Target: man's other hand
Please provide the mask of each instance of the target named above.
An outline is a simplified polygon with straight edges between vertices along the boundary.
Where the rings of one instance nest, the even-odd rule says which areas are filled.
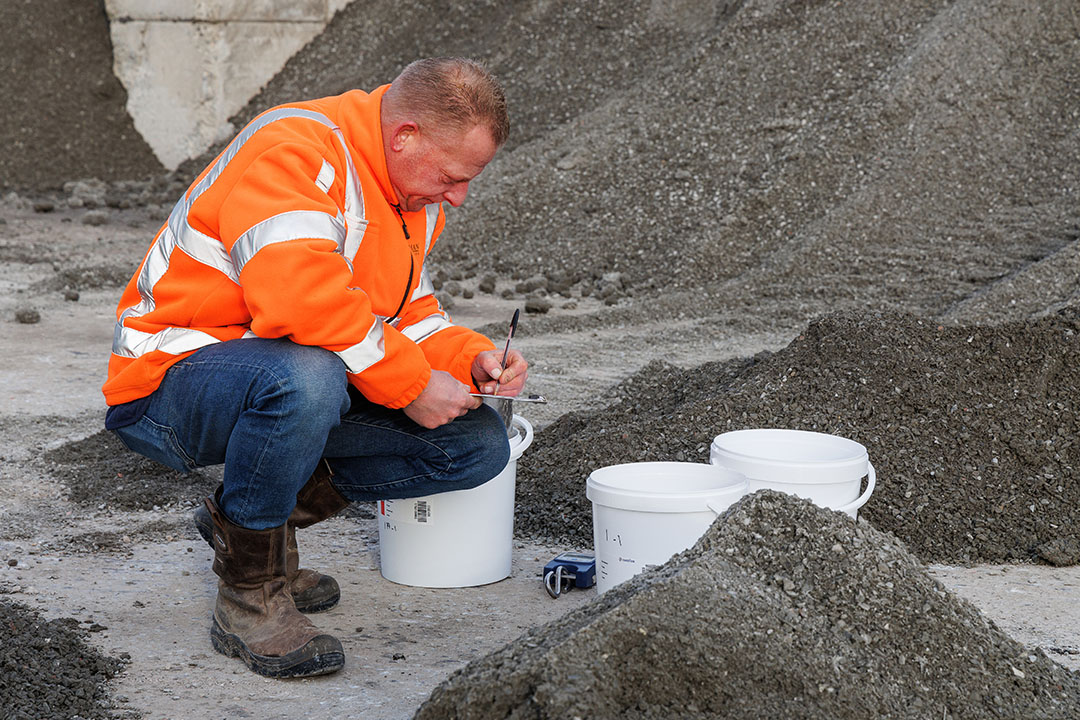
[[[428,429],[433,429],[449,422],[480,406],[483,401],[470,395],[471,389],[445,371],[432,370],[429,382],[419,396],[403,408],[406,415],[416,423]]]

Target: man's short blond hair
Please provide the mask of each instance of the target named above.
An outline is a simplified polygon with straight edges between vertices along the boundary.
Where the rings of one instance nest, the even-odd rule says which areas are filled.
[[[392,83],[383,100],[392,117],[401,118],[405,113],[415,116],[422,129],[438,133],[441,129],[466,131],[477,125],[487,127],[497,148],[504,144],[509,134],[509,121],[504,93],[498,82],[482,64],[475,60],[453,57],[439,57],[419,60],[408,65]]]

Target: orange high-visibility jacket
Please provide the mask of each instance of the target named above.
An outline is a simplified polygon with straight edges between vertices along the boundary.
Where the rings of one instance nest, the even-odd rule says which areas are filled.
[[[494,348],[493,342],[469,329],[453,325],[437,301],[424,262],[446,219],[439,204],[398,216],[386,166],[379,116],[384,86],[369,94],[361,91],[274,108],[255,118],[193,183],[156,236],[139,269],[126,288],[119,303],[112,350],[103,392],[110,406],[151,395],[170,366],[207,344],[243,337],[287,338],[299,344],[325,347],[343,359],[350,381],[368,400],[393,408],[404,407],[420,394],[434,369],[445,370],[471,385],[470,365],[478,352]]]

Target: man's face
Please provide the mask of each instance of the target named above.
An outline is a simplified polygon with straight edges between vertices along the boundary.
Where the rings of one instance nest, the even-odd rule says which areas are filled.
[[[455,207],[461,205],[467,193],[469,182],[477,176],[492,159],[497,149],[488,130],[481,126],[475,126],[465,131],[423,132],[411,124],[406,123],[398,128],[390,143],[387,159],[387,167],[390,180],[401,207],[410,212],[422,209],[425,205],[446,202]]]

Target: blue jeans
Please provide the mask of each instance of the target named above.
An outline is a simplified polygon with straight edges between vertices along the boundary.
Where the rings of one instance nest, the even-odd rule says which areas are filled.
[[[233,523],[256,531],[283,525],[295,506],[296,495],[324,456],[333,472],[333,485],[351,502],[414,497],[475,487],[496,476],[509,462],[509,445],[505,427],[496,412],[485,405],[441,427],[429,430],[413,422],[402,412],[371,403],[347,384],[344,365],[336,355],[322,348],[299,345],[284,339],[237,339],[205,347],[169,369],[141,420],[115,430],[128,448],[182,472],[202,466],[224,464],[224,487],[219,506]]]

